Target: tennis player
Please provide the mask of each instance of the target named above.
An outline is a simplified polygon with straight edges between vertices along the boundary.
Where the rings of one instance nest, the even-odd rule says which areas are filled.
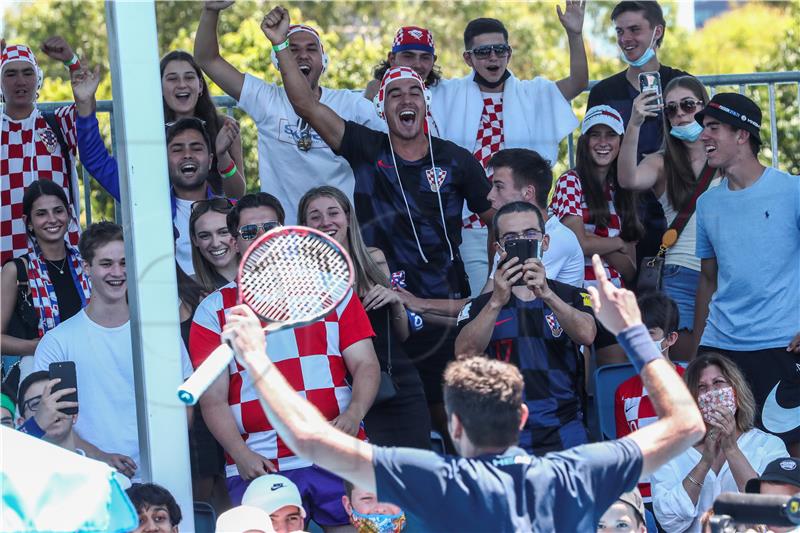
[[[529,413],[522,400],[523,382],[518,370],[510,364],[479,357],[452,362],[445,371],[444,392],[450,435],[461,456],[442,456],[432,452],[405,448],[385,448],[362,442],[332,427],[313,406],[296,394],[270,360],[263,357],[266,340],[258,320],[250,309],[240,305],[231,310],[226,328],[236,335],[234,343],[240,359],[253,378],[264,409],[281,438],[298,454],[369,492],[376,492],[379,500],[394,503],[405,510],[410,526],[428,531],[593,531],[601,515],[624,492],[632,490],[641,476],[649,474],[699,440],[704,433],[703,421],[686,387],[669,362],[660,355],[643,325],[633,292],[613,287],[606,277],[598,255],[592,260],[600,286],[590,290],[597,318],[615,335],[641,376],[660,420],[619,440],[585,445],[541,457],[531,456],[515,446],[519,432]]]

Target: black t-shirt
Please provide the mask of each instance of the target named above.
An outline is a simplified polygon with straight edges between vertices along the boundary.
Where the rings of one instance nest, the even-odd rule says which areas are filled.
[[[599,105],[608,105],[620,112],[626,127],[631,115],[633,101],[641,92],[627,81],[626,70],[604,79],[597,83],[590,91],[587,108]],[[641,128],[638,149],[638,162],[646,155],[659,151],[663,142],[663,113],[655,117],[647,117]],[[686,72],[663,65],[659,67],[662,91],[672,79],[681,76],[690,75]]]
[[[347,120],[339,154],[348,160],[355,177],[354,199],[355,209],[366,244],[383,250],[391,272],[404,271],[408,290],[418,296],[426,298],[462,298],[470,292],[459,251],[463,205],[465,200],[471,212],[481,213],[491,208],[487,196],[491,188],[482,167],[468,151],[451,142],[433,137],[432,146],[438,180],[434,177],[430,154],[417,161],[406,161],[395,154],[402,190],[399,183],[387,135]],[[423,259],[417,245],[414,230],[427,261]],[[447,239],[451,245],[454,258],[451,262]]]
[[[82,309],[82,302],[71,271],[67,263],[63,269],[63,274],[59,272],[59,269],[51,264],[51,262],[46,262],[49,277],[56,293],[58,303],[60,322],[63,322],[75,315]]]
[[[486,352],[487,356],[514,364],[520,369],[525,383],[524,396],[530,415],[520,434],[519,445],[529,453],[541,454],[565,449],[588,442],[588,436],[582,421],[583,360],[578,347],[563,330],[554,312],[539,298],[525,302],[512,294],[509,301],[498,314]],[[593,316],[589,295],[585,290],[549,279],[548,286],[559,298],[576,309]],[[458,318],[459,331],[476,318],[492,297],[491,292],[479,296],[464,306]]]

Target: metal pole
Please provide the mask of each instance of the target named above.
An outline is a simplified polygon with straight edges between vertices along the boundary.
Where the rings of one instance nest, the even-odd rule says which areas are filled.
[[[113,110],[118,162],[120,167],[122,207],[129,289],[135,384],[137,412],[141,461],[139,472],[144,480],[158,483],[169,489],[183,510],[182,531],[194,531],[186,409],[178,400],[175,391],[182,380],[177,290],[167,167],[154,0],[142,0],[135,2],[106,1],[106,16],[109,39],[110,62],[114,95]]]

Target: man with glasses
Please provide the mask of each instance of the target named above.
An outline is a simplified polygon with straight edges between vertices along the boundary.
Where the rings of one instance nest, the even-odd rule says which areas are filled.
[[[82,450],[78,451],[78,442],[72,429],[79,416],[62,413],[62,409],[78,407],[78,402],[70,402],[61,399],[65,396],[74,393],[76,389],[72,388],[62,389],[52,393],[53,387],[57,384],[58,380],[49,380],[49,371],[35,371],[28,375],[20,384],[18,393],[19,415],[17,420],[20,430],[33,436],[39,437],[51,443],[74,452],[85,454]]]
[[[535,249],[547,250],[550,237],[543,232],[544,224],[541,212],[529,202],[510,202],[498,210],[494,219],[496,246],[502,260],[495,274],[493,291],[473,299],[462,310],[458,320],[459,333],[456,342],[456,354],[461,357],[481,354],[516,365],[522,373],[525,381],[525,400],[530,416],[520,433],[520,447],[537,455],[568,448],[589,442],[583,420],[582,394],[584,362],[578,347],[593,343],[596,329],[589,295],[581,289],[546,278],[546,271]],[[531,241],[524,247],[535,251],[526,258],[507,254],[515,247],[521,246],[525,241]]]
[[[373,402],[379,381],[379,365],[370,338],[375,335],[359,299],[351,293],[331,314],[311,324],[270,334],[267,356],[301,395],[313,404],[336,427],[348,434],[363,440],[365,436],[361,421]],[[348,524],[348,517],[342,506],[343,484],[340,478],[295,455],[277,435],[276,429],[268,423],[246,370],[232,361],[227,372],[223,372],[202,396],[200,402],[204,418],[211,432],[226,451],[227,486],[234,505],[240,505],[245,489],[254,478],[278,471],[297,485],[303,498],[306,515],[323,527],[335,527]],[[196,309],[190,335],[190,351],[193,363],[197,368],[220,343],[220,334],[226,323],[226,314],[239,300],[235,281],[208,295]],[[243,196],[227,215],[229,231],[236,236],[237,249],[243,254],[258,236],[284,222],[284,210],[277,198],[262,192]],[[349,385],[345,378],[348,373],[351,377]]]
[[[221,11],[232,5],[233,1],[209,1],[204,3],[195,39],[194,55],[197,62],[213,81],[238,102],[238,106],[252,117],[258,130],[259,174],[261,189],[275,194],[285,206],[287,223],[294,224],[297,220],[296,206],[303,194],[312,187],[328,185],[337,187],[353,199],[354,179],[352,170],[344,159],[336,156],[313,127],[295,113],[284,88],[241,71],[220,55],[217,33],[217,27]],[[309,25],[297,24],[291,27],[285,41],[272,48],[272,64],[278,69],[277,51],[287,48],[300,67],[304,79],[313,92],[316,99],[347,119],[374,129],[385,130],[384,126],[375,113],[372,105],[357,92],[345,89],[332,89],[320,86],[319,82],[328,65],[328,58],[318,31]]]
[[[557,7],[558,17],[567,34],[570,52],[570,75],[556,82],[540,77],[530,80],[519,80],[507,69],[512,57],[512,49],[508,40],[508,32],[501,21],[488,18],[473,19],[464,30],[464,61],[473,71],[461,79],[444,80],[432,89],[432,114],[440,136],[470,150],[490,176],[489,163],[492,156],[503,148],[527,148],[537,152],[552,165],[557,161],[559,142],[579,124],[569,102],[584,90],[588,83],[588,68],[582,33],[585,1],[567,0],[564,13]],[[478,295],[488,276],[487,249],[488,231],[476,215],[465,208],[463,214],[463,226],[461,251],[469,278],[472,295]]]

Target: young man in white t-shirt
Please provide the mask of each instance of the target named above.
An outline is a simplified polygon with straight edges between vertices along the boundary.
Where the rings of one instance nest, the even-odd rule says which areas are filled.
[[[582,288],[584,280],[584,255],[575,234],[565,226],[555,217],[548,217],[546,208],[552,184],[552,173],[548,162],[535,151],[521,148],[499,150],[490,160],[489,168],[493,175],[492,188],[488,196],[493,209],[497,210],[509,203],[519,201],[530,203],[539,209],[545,219],[545,232],[549,237],[549,247],[543,253],[542,260],[550,279]],[[496,253],[489,277],[481,293],[492,292],[494,275],[500,257]]]
[[[80,413],[74,429],[80,442],[88,441],[95,446],[78,445],[91,457],[107,462],[124,474],[135,479],[139,455],[139,448],[133,370],[129,307],[127,301],[125,250],[121,225],[104,221],[89,226],[81,237],[79,248],[84,262],[83,268],[92,281],[92,296],[88,305],[77,314],[50,331],[41,339],[34,355],[34,371],[48,370],[50,363],[72,361],[76,366]],[[181,354],[184,379],[193,371],[186,351]]]
[[[471,151],[491,176],[488,163],[493,155],[503,148],[525,148],[534,150],[552,165],[557,160],[559,142],[578,126],[578,122],[569,103],[588,86],[588,68],[582,35],[584,2],[569,0],[563,12],[557,7],[558,17],[566,32],[570,51],[570,76],[555,82],[540,76],[530,80],[519,80],[507,68],[513,55],[506,28],[501,21],[489,18],[471,20],[464,32],[464,62],[473,69],[466,77],[443,81],[431,89],[432,97],[431,110],[438,135]],[[481,225],[477,216],[464,207],[461,252],[469,278],[473,297],[477,295],[488,275],[487,229]]]
[[[352,202],[355,177],[346,159],[335,155],[318,134],[296,114],[287,97],[284,88],[243,73],[220,56],[217,38],[217,25],[220,11],[231,5],[232,1],[205,2],[196,34],[194,57],[203,70],[252,117],[258,129],[259,174],[261,190],[275,195],[285,208],[287,224],[297,223],[296,209],[300,198],[310,188],[322,185],[334,186],[345,192]],[[350,120],[377,130],[385,131],[385,125],[376,114],[373,104],[356,91],[328,89],[319,85],[319,79],[327,65],[327,58],[318,32],[312,27],[300,24],[289,27],[288,47],[319,101],[332,109],[346,120]],[[277,56],[272,53],[273,63],[277,67]]]

